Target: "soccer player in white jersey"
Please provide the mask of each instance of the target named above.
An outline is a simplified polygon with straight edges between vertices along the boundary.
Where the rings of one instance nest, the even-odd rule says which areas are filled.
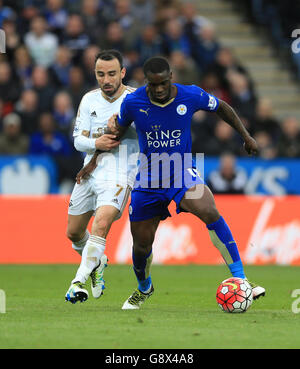
[[[88,292],[86,288],[86,282],[91,275],[91,286],[93,297],[98,298],[103,294],[104,284],[103,274],[105,266],[107,266],[107,258],[105,254],[106,240],[107,235],[113,222],[121,216],[134,183],[137,169],[136,162],[139,149],[135,128],[131,127],[120,143],[114,135],[105,133],[108,121],[111,116],[119,112],[120,106],[126,95],[134,91],[135,89],[124,85],[122,81],[125,75],[126,71],[123,65],[122,55],[116,50],[106,50],[97,54],[95,62],[95,75],[100,88],[91,91],[84,95],[80,104],[74,127],[74,145],[77,150],[86,153],[84,164],[88,163],[96,150],[103,152],[93,173],[86,179],[82,179],[75,184],[70,200],[68,215],[67,237],[72,241],[72,247],[82,256],[81,263],[73,280],[65,296],[66,301],[74,303],[88,299]],[[89,221],[95,214],[90,235],[87,229]]]

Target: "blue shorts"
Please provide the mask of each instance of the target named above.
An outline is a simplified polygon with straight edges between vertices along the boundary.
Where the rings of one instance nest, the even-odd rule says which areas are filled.
[[[203,179],[198,176],[193,174],[188,182],[180,188],[148,189],[138,188],[132,190],[131,197],[131,202],[129,208],[129,216],[131,222],[146,220],[159,216],[163,220],[171,216],[168,207],[172,199],[176,204],[176,212],[179,213],[183,211],[179,205],[183,197],[188,190],[198,184],[204,184]]]

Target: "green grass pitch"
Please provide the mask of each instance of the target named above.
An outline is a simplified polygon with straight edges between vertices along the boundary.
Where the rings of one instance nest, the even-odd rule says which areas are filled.
[[[79,348],[140,349],[190,349],[213,348],[300,348],[300,315],[292,312],[292,305],[297,303],[291,295],[292,291],[300,288],[299,267],[273,266],[246,266],[246,273],[249,279],[258,282],[264,286],[267,292],[265,297],[253,302],[251,308],[244,314],[224,314],[216,304],[215,295],[219,282],[230,276],[225,266],[153,266],[151,270],[156,293],[137,311],[122,311],[121,306],[137,285],[130,265],[111,265],[106,269],[105,278],[107,287],[103,296],[96,301],[91,295],[88,301],[73,305],[64,301],[64,295],[77,269],[77,265],[0,265],[0,288],[6,292],[6,314],[0,314],[0,348]]]

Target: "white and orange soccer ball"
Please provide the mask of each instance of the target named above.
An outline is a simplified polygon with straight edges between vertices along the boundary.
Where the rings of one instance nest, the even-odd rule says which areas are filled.
[[[233,313],[241,313],[247,311],[251,305],[253,300],[253,296],[252,289],[248,281],[241,278],[232,277],[223,281],[219,286],[217,290],[216,297],[217,302],[220,307],[224,312]]]

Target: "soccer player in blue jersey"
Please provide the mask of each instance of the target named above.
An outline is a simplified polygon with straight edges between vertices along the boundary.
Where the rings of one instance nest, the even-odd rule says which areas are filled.
[[[143,302],[152,295],[154,291],[150,269],[152,258],[152,246],[159,223],[170,215],[168,207],[171,201],[175,201],[178,213],[182,211],[192,213],[206,224],[212,243],[219,250],[233,277],[246,278],[243,266],[236,243],[226,222],[217,209],[213,196],[196,169],[196,163],[186,159],[191,157],[191,120],[194,113],[199,110],[214,112],[236,130],[244,140],[244,147],[249,155],[257,154],[258,148],[257,143],[250,135],[233,109],[225,102],[211,95],[199,87],[194,85],[186,86],[172,82],[172,73],[166,59],[161,57],[154,57],[147,60],[144,65],[144,72],[147,84],[126,97],[123,101],[119,115],[111,118],[109,126],[111,132],[119,137],[123,135],[127,128],[133,121],[135,124],[141,152],[139,173],[137,177],[135,187],[132,192],[129,211],[133,241],[132,257],[133,261],[133,267],[138,283],[138,287],[123,305],[122,309],[139,309]],[[97,152],[91,161],[78,175],[78,180],[94,169]],[[254,299],[264,295],[266,289],[252,283]]]

